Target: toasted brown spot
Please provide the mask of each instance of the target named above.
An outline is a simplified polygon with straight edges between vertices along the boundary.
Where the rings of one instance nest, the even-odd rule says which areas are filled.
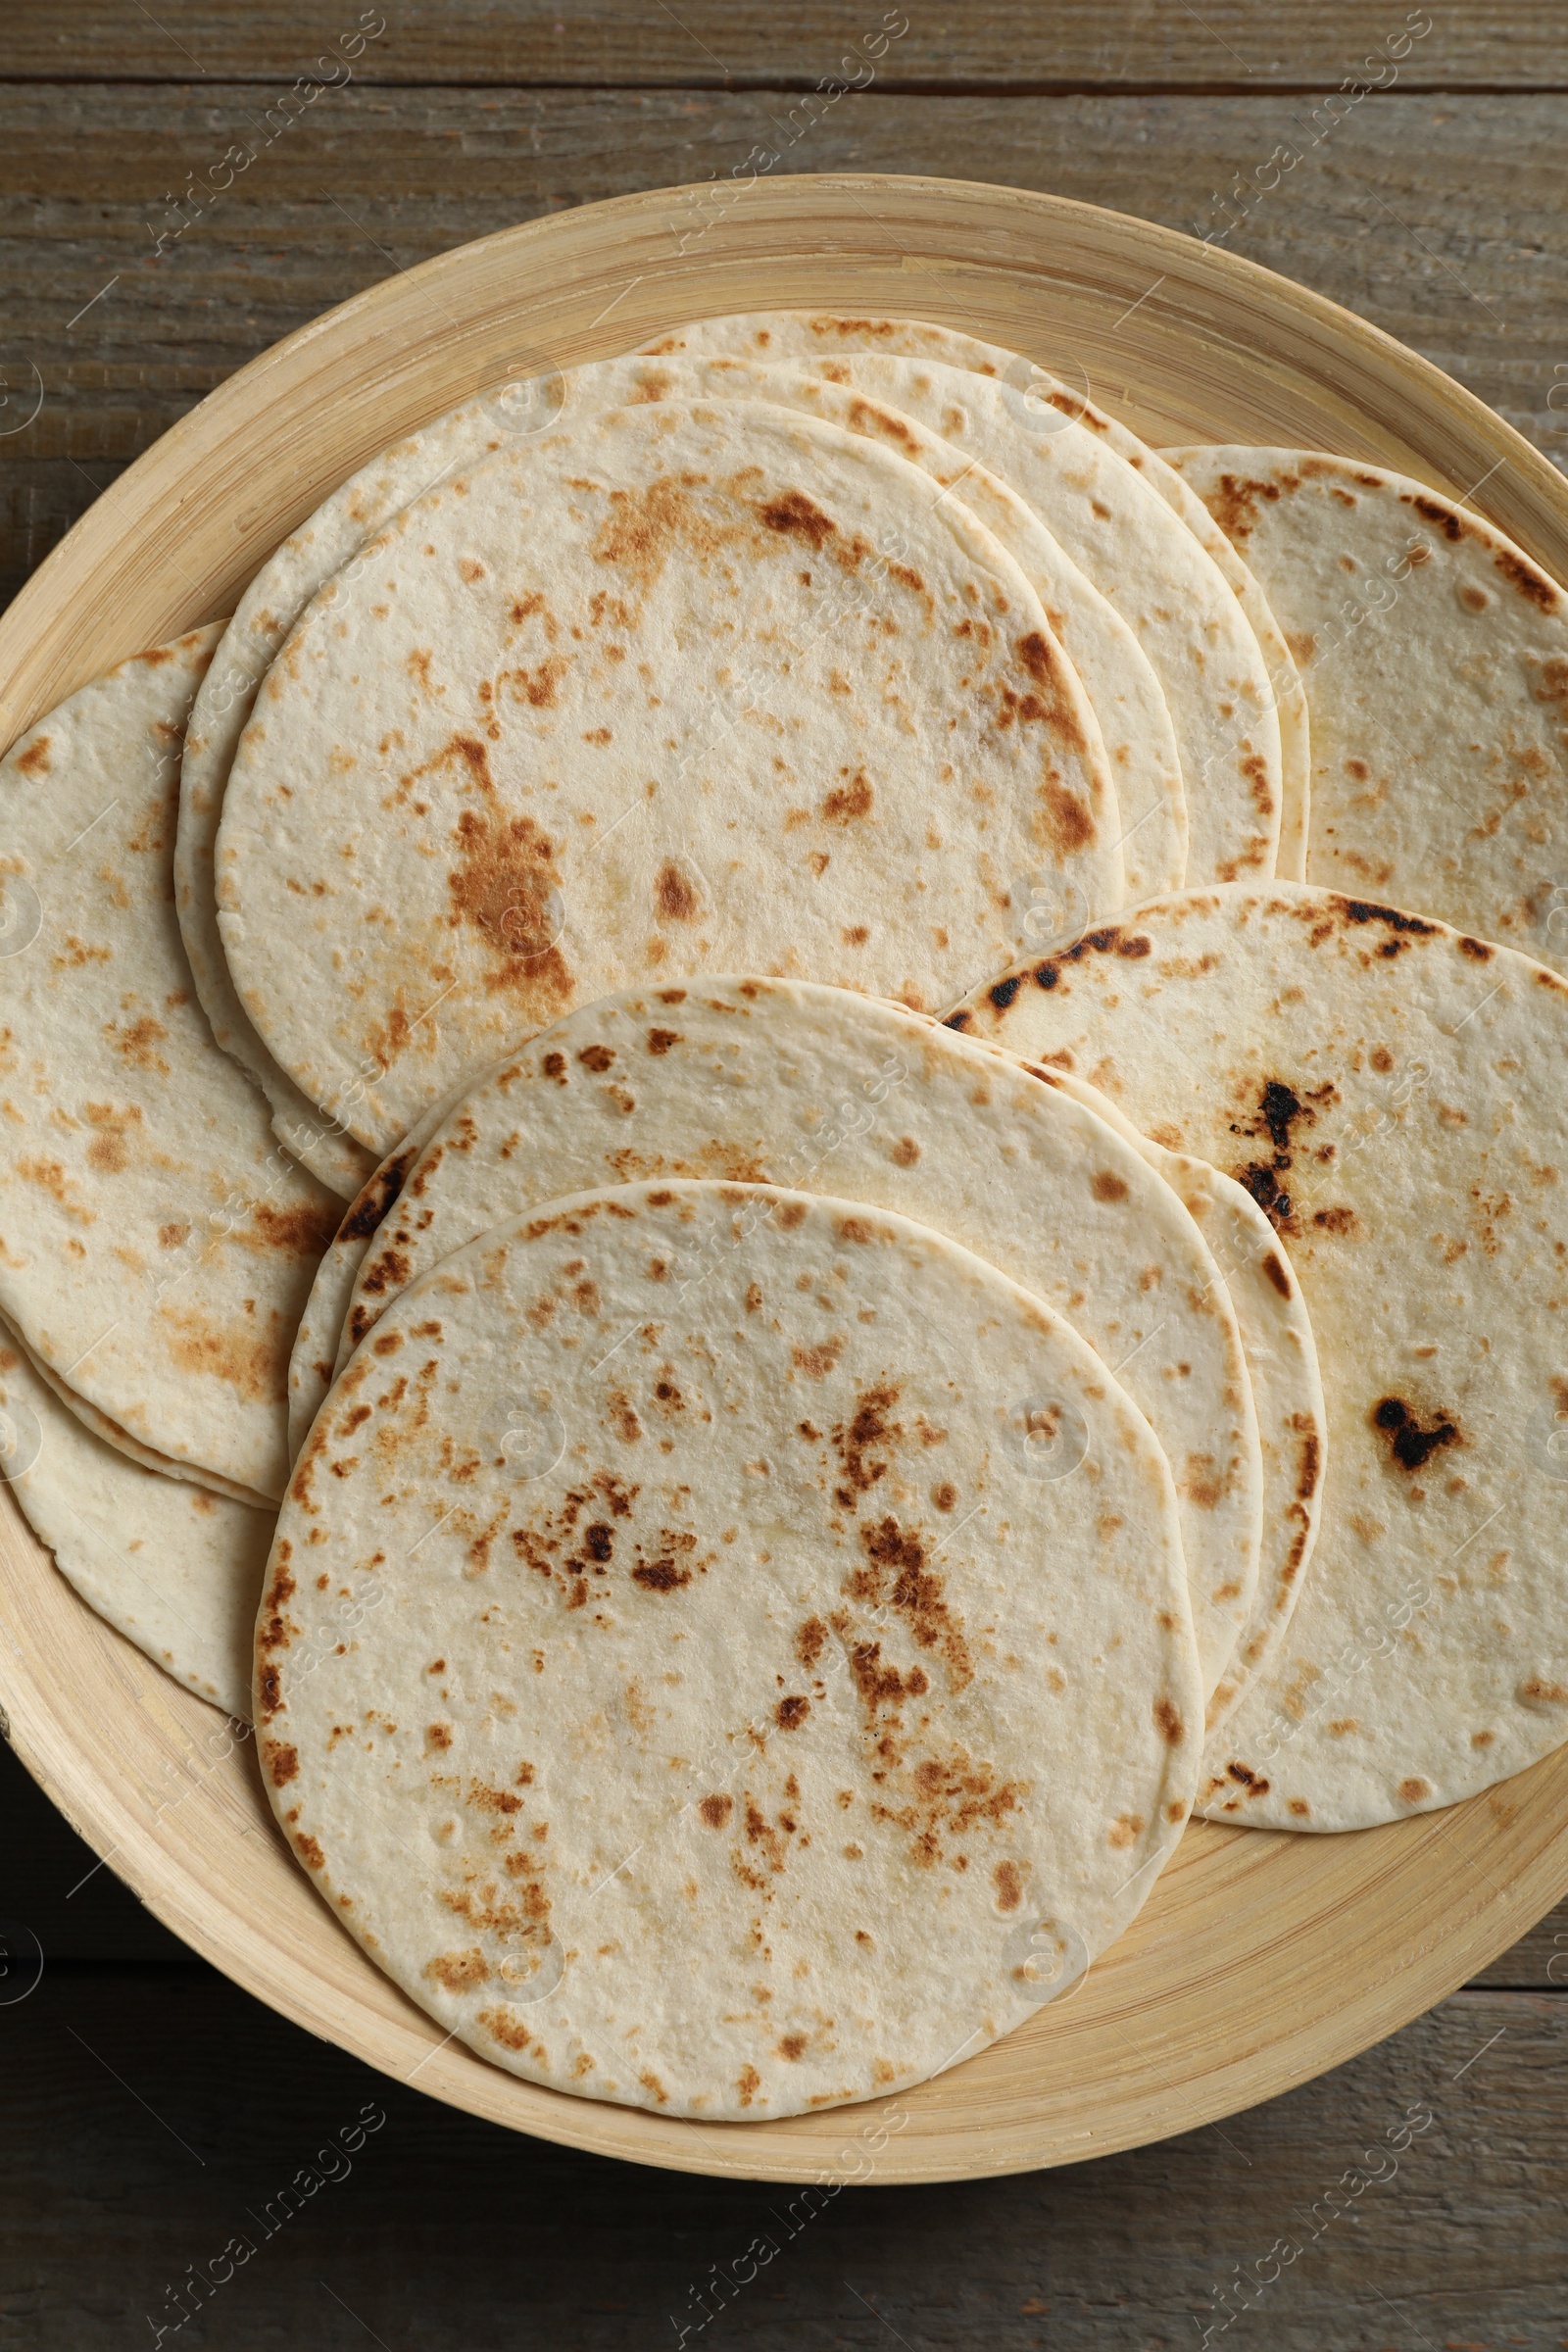
[[[284,1211],[263,1200],[254,1208],[249,1242],[287,1257],[318,1259],[331,1241],[338,1224],[335,1202],[320,1203],[306,1201]]]
[[[1555,612],[1560,599],[1554,584],[1533,564],[1510,549],[1500,548],[1494,552],[1494,564],[1504,578],[1529,601],[1545,613]]]
[[[799,536],[807,540],[813,550],[819,550],[839,527],[802,491],[792,489],[777,496],[757,510],[761,523],[774,532]]]
[[[847,1426],[841,1425],[833,1431],[834,1443],[839,1449],[846,1486],[838,1491],[838,1498],[849,1506],[857,1494],[865,1492],[886,1473],[886,1459],[872,1459],[872,1449],[890,1443],[900,1432],[888,1417],[900,1392],[890,1386],[879,1386],[861,1394],[856,1414]]]
[[[1460,1433],[1456,1424],[1440,1412],[1428,1428],[1422,1428],[1408,1405],[1400,1398],[1390,1396],[1377,1401],[1370,1416],[1374,1426],[1389,1437],[1394,1458],[1402,1469],[1411,1472],[1421,1467],[1436,1449],[1459,1443]]]
[[[268,1772],[275,1788],[282,1788],[298,1775],[299,1764],[297,1749],[293,1746],[268,1742],[266,1751]]]
[[[1161,1696],[1154,1702],[1152,1711],[1155,1723],[1169,1745],[1180,1744],[1184,1736],[1184,1726],[1179,1712],[1172,1701],[1166,1696]]]
[[[490,1971],[478,1947],[472,1947],[465,1953],[438,1956],[428,1964],[424,1973],[451,1992],[465,1992],[477,1988],[489,1980]]]
[[[650,1562],[637,1565],[632,1571],[632,1580],[648,1592],[666,1592],[682,1588],[692,1581],[692,1571],[678,1566],[671,1557],[662,1557]]]
[[[461,809],[453,835],[457,855],[448,876],[453,927],[466,924],[482,938],[492,962],[484,984],[490,993],[507,993],[516,998],[526,1016],[545,1024],[569,1005],[573,981],[554,939],[555,921],[550,902],[557,880],[554,841],[526,814],[506,816],[485,807]],[[375,1047],[386,1067],[411,1041],[414,1025],[395,1006]]]
[[[1347,920],[1357,925],[1381,923],[1399,936],[1435,936],[1437,925],[1381,904],[1342,898],[1338,905]]]
[[[1316,1433],[1308,1432],[1303,1438],[1298,1483],[1298,1494],[1300,1499],[1309,1500],[1316,1491],[1320,1470],[1320,1447]]]
[[[1398,1795],[1402,1801],[1413,1804],[1421,1802],[1432,1794],[1431,1785],[1419,1776],[1410,1776],[1399,1783]]]
[[[87,1152],[88,1163],[99,1173],[121,1173],[130,1163],[130,1133],[141,1125],[142,1114],[138,1105],[130,1104],[119,1112],[110,1104],[89,1102],[85,1107],[86,1121],[95,1130]]]
[[[1291,1289],[1289,1275],[1282,1259],[1271,1250],[1262,1261],[1262,1271],[1271,1284],[1282,1297],[1289,1298]]]
[[[170,1066],[156,1049],[159,1044],[168,1040],[168,1030],[150,1014],[142,1014],[118,1032],[112,1023],[107,1026],[121,1055],[132,1065],[168,1075]]]
[[[972,1659],[957,1616],[946,1601],[944,1579],[927,1565],[923,1540],[888,1515],[875,1527],[861,1529],[861,1542],[869,1565],[850,1580],[855,1596],[880,1602],[885,1597],[907,1622],[916,1644],[925,1650],[942,1650],[954,1690],[960,1689],[973,1678]]]
[[[1199,1508],[1215,1509],[1226,1493],[1227,1480],[1210,1454],[1189,1453],[1186,1459],[1182,1490]]]
[[[1016,1910],[1022,1902],[1023,1889],[1021,1877],[1017,1864],[1010,1859],[1004,1859],[996,1865],[993,1875],[999,1908],[1005,1912]]]
[[[776,1719],[780,1728],[787,1731],[795,1730],[806,1720],[809,1712],[809,1701],[805,1695],[788,1695],[777,1704]]]
[[[1129,1187],[1123,1179],[1108,1171],[1100,1171],[1093,1176],[1091,1188],[1094,1198],[1098,1200],[1108,1202],[1126,1199]]]
[[[655,901],[659,915],[668,921],[689,922],[696,920],[700,911],[700,900],[698,892],[680,865],[667,858],[662,864],[655,885]]]
[[[871,811],[873,798],[872,789],[862,772],[858,772],[848,785],[829,792],[822,803],[820,812],[824,821],[843,825],[865,816]]]
[[[167,1345],[179,1368],[220,1381],[253,1401],[272,1401],[286,1396],[286,1372],[290,1341],[276,1309],[270,1310],[265,1330],[258,1332],[237,1315],[230,1326],[213,1323],[199,1308],[167,1301],[159,1309],[160,1318],[170,1329]]]
[[[733,1810],[733,1799],[728,1793],[713,1793],[702,1799],[698,1809],[704,1824],[715,1830],[722,1829],[728,1821]]]

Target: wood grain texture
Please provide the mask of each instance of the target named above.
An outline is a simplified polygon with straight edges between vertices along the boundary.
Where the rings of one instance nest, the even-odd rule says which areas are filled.
[[[356,80],[276,131],[278,98],[359,13],[313,5],[24,0],[6,13],[0,70],[0,606],[121,468],[239,365],[389,270],[514,221],[657,183],[720,178],[794,126],[762,87],[810,89],[884,11],[744,0],[567,9],[445,0],[399,7],[356,63]],[[73,2351],[146,2340],[166,2283],[216,2252],[367,2099],[384,2103],[390,2129],[244,2271],[195,2343],[363,2345],[367,2328],[318,2283],[324,2276],[388,2347],[673,2343],[691,2292],[792,2211],[792,2192],[660,2174],[532,2145],[401,2088],[294,2030],[194,1962],[147,1975],[72,1971],[73,1953],[144,1962],[184,1952],[106,1867],[79,1885],[93,1860],[9,1755],[0,1752],[0,1909],[38,1932],[50,1959],[41,1991],[0,2017],[0,2340]],[[1021,2179],[828,2203],[708,2333],[749,2343],[1142,2347],[1214,2340],[1297,2352],[1566,2342],[1561,2006],[1493,1990],[1456,1996],[1372,2052],[1272,2104],[1137,2153]],[[1323,0],[1285,10],[1252,0],[993,1],[984,8],[913,6],[871,89],[824,110],[777,169],[923,171],[1060,191],[1202,233],[1237,220],[1225,242],[1334,297],[1437,360],[1562,464],[1568,449],[1568,248],[1556,181],[1568,119],[1558,0],[1437,7],[1392,96],[1360,103],[1321,138],[1326,92],[1406,15]],[[1446,2077],[1456,2099],[1384,2185],[1316,2236],[1250,2316],[1214,2291],[1267,2255],[1411,2098]],[[1568,1978],[1568,1904],[1477,1980],[1545,1990]],[[158,262],[148,259],[170,197],[205,177],[233,141],[257,160]],[[68,2021],[203,2151],[199,2166],[66,2029]],[[1282,142],[1302,157],[1267,193],[1256,182]],[[149,1791],[154,1806],[179,1802],[179,1777]]]
[[[204,1970],[49,1975],[23,2010],[0,2013],[8,2128],[0,2140],[0,2288],[8,2342],[78,2352],[124,2352],[178,2317],[169,2287],[214,2262],[236,2237],[255,2248],[171,2344],[319,2352],[649,2352],[660,2346],[746,2345],[759,2352],[836,2346],[879,2352],[1185,2352],[1204,2341],[1238,2352],[1549,2352],[1568,2332],[1568,2117],[1558,2088],[1568,2052],[1568,1997],[1468,1992],[1329,2077],[1225,2125],[1102,2163],[1009,2180],[859,2196],[680,2178],[526,2142],[420,2098],[271,2017]]]
[[[776,83],[809,88],[834,72],[859,78],[862,59],[886,87],[939,89],[1147,85],[1338,86],[1380,53],[1409,86],[1562,86],[1561,16],[1550,0],[1434,0],[1426,7],[1317,0],[1263,10],[1251,0],[1208,0],[1200,11],[1147,0],[989,0],[985,8],[932,0],[812,0],[785,9],[767,0],[686,0],[674,9],[622,0],[574,7],[546,0],[449,0],[449,5],[362,8],[359,0],[260,0],[238,12],[216,0],[169,0],[153,12],[125,0],[80,0],[68,11],[27,0],[9,11],[5,77],[185,79],[193,70],[215,79],[291,79],[316,70],[334,79],[343,37],[380,18],[385,28],[353,58],[362,80],[473,85]],[[879,52],[878,29],[906,24]]]
[[[1352,1837],[1309,1838],[1193,1826],[1142,1917],[1074,1993],[994,2048],[891,2102],[773,2123],[706,2126],[569,2098],[503,2075],[437,2034],[336,1928],[280,1843],[245,1746],[80,1606],[8,1511],[0,1519],[0,1686],[19,1751],[100,1849],[177,1934],[285,2014],[452,2104],[544,2138],[673,2167],[793,2181],[858,2175],[922,2182],[1073,2161],[1181,2130],[1270,2096],[1391,2032],[1515,1939],[1568,1884],[1568,1750],[1465,1805]],[[1386,459],[1442,484],[1486,480],[1480,502],[1551,568],[1568,572],[1568,488],[1527,444],[1447,380],[1351,318],[1236,260],[1127,220],[981,185],[861,177],[767,180],[692,237],[680,198],[662,193],[562,214],[392,279],[243,370],[139,461],[50,559],[0,625],[0,692],[19,720],[130,649],[221,610],[281,532],[368,453],[543,348],[569,364],[736,301],[913,308],[1061,361],[1068,352],[1154,437],[1287,435]]]
[[[216,82],[213,86],[0,88],[0,282],[6,293],[0,369],[0,605],[128,461],[247,360],[331,306],[400,269],[505,225],[659,183],[726,181],[756,149],[782,156],[777,171],[883,170],[963,176],[1059,193],[1204,234],[1339,301],[1438,362],[1558,462],[1568,464],[1568,223],[1548,162],[1568,140],[1568,96],[1368,99],[1331,128],[1309,98],[929,99],[851,96],[811,120],[764,95],[348,89],[269,123],[265,92]],[[717,206],[695,197],[682,209],[676,234],[697,232]],[[212,187],[230,148],[255,156],[227,190]],[[1268,160],[1285,148],[1301,159],[1288,170]],[[189,222],[158,255],[156,236]]]

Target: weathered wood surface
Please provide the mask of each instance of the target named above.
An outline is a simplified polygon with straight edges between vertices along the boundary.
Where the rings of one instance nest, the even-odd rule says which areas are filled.
[[[385,2352],[648,2352],[660,2346],[747,2344],[760,2352],[832,2345],[926,2352],[1127,2352],[1219,2344],[1275,2352],[1487,2352],[1559,2345],[1568,2333],[1568,2115],[1561,2094],[1568,2008],[1563,1996],[1467,1992],[1354,2063],[1266,2107],[1164,2145],[1061,2172],[888,2194],[725,2183],[641,2170],[519,2140],[430,2102],[300,2034],[202,1969],[47,1972],[24,2008],[0,2014],[5,2055],[5,2198],[0,2203],[0,2340],[92,2352],[148,2344],[199,2301],[202,2315],[170,2340],[244,2352],[382,2345]],[[193,2289],[190,2269],[222,2282]]]
[[[517,220],[642,187],[732,175],[759,145],[785,156],[780,169],[919,171],[1048,189],[1219,236],[1236,249],[1333,297],[1431,356],[1561,462],[1568,462],[1568,217],[1559,201],[1568,96],[1369,98],[1328,129],[1308,98],[937,98],[848,96],[812,122],[766,94],[345,88],[269,125],[267,92],[233,85],[0,87],[0,276],[5,408],[0,408],[0,602],[7,601],[56,539],[124,464],[245,359],[379,276]],[[1291,144],[1301,160],[1286,172],[1268,159]]]
[[[25,0],[11,11],[3,74],[53,79],[290,79],[313,72],[340,79],[333,57],[353,63],[358,78],[411,83],[647,85],[787,84],[809,88],[834,72],[863,81],[862,60],[885,88],[1000,89],[1120,86],[1337,86],[1352,75],[1419,87],[1532,87],[1563,85],[1562,15],[1554,0],[1445,0],[1372,8],[1356,0],[1298,0],[1289,8],[1260,8],[1254,0],[1206,0],[1201,11],[1163,0],[989,0],[985,7],[928,0],[812,0],[786,9],[772,0],[685,0],[677,7],[614,0],[574,7],[550,0],[448,0],[446,5],[359,6],[359,0],[257,0],[240,10],[214,0],[168,0],[154,12],[130,0],[78,0],[67,9]]]

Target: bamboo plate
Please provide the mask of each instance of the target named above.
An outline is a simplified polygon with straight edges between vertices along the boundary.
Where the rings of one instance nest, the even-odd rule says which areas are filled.
[[[1520,436],[1433,367],[1342,310],[1257,267],[1166,230],[1081,205],[965,182],[846,174],[651,193],[577,210],[486,239],[382,283],[259,358],[184,418],[96,502],[0,621],[0,739],[130,652],[229,611],[262,559],[349,472],[401,432],[546,355],[564,364],[621,351],[691,317],[771,305],[916,314],[1010,343],[1075,379],[1155,443],[1215,438],[1323,446],[1387,464],[1475,502],[1558,577],[1568,576],[1568,486]],[[774,2123],[711,2126],[590,2102],[517,2081],[440,2036],[331,1919],[278,1837],[246,1742],[89,1612],[53,1569],[9,1499],[0,1508],[0,1690],[12,1742],[69,1819],[174,1932],[249,1990],[309,2030],[470,2113],[548,2139],[675,2169],[792,2180],[933,2180],[1064,2163],[1182,2132],[1293,2087],[1396,2030],[1497,1955],[1568,1888],[1568,1749],[1461,1807],[1363,1833],[1315,1838],[1194,1824],[1137,1924],[1073,1993],[989,2051],[897,2099]]]

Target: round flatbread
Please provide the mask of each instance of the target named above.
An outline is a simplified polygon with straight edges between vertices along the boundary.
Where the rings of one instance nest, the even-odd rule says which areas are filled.
[[[1068,1324],[942,1236],[862,1205],[762,1188],[674,1183],[586,1195],[487,1234],[402,1295],[352,1363],[310,1437],[282,1516],[257,1644],[264,1776],[284,1829],[333,1912],[438,2024],[504,2068],[558,2088],[678,2114],[745,2121],[857,2099],[923,2079],[1008,2031],[1128,1924],[1181,1832],[1195,1777],[1200,1693],[1169,1470],[1144,1420]]]
[[[343,1216],[334,1240],[319,1263],[296,1334],[288,1370],[288,1435],[291,1459],[296,1455],[331,1383],[356,1277],[378,1229],[400,1195],[405,1178],[423,1146],[466,1088],[462,1087],[433,1105],[402,1141],[376,1167]]]
[[[1201,502],[1164,458],[1089,398],[1087,388],[1074,389],[1023,355],[951,328],[913,319],[858,320],[799,314],[753,314],[739,320],[708,321],[683,331],[679,340],[700,351],[710,337],[729,349],[738,343],[758,355],[808,340],[816,355],[829,361],[847,349],[866,349],[897,357],[926,359],[1011,383],[1021,391],[1038,416],[1043,408],[1090,431],[1142,475],[1203,548],[1230,586],[1265,659],[1280,730],[1280,830],[1274,870],[1286,878],[1304,878],[1310,769],[1309,725],[1305,696],[1288,643],[1256,579]],[[1153,894],[1136,890],[1129,877],[1129,898]]]
[[[724,357],[658,361],[640,357],[584,368],[570,378],[570,397],[585,410],[645,401],[694,398],[755,399],[807,414],[887,446],[961,497],[964,505],[1011,555],[1040,597],[1054,632],[1076,670],[1097,722],[1115,789],[1126,895],[1130,902],[1179,887],[1186,878],[1188,823],[1176,735],[1158,679],[1133,631],[1046,527],[1039,514],[996,474],[894,408],[847,384],[824,380],[808,364],[767,366]],[[1077,930],[1082,911],[1037,902],[1030,945],[1048,946],[1054,932]],[[1213,536],[1229,546],[1189,492]]]
[[[34,1533],[71,1585],[95,1611],[177,1681],[245,1722],[250,1718],[254,1631],[274,1516],[145,1469],[88,1432],[40,1378],[12,1334],[0,1326],[0,1473]]]
[[[207,1491],[254,1508],[260,1507],[262,1498],[252,1491],[214,1472],[169,1456],[142,1442],[82,1396],[35,1354],[15,1332],[8,1334],[10,1344],[22,1352],[32,1376],[49,1390],[58,1403],[89,1433],[135,1464],[165,1477],[198,1485]]]
[[[216,1045],[194,995],[172,904],[172,866],[181,738],[191,701],[221,630],[218,624],[133,658],[73,696],[22,737],[0,765],[6,904],[16,918],[0,958],[0,1020],[7,1042],[0,1093],[0,1307],[41,1364],[137,1444],[261,1501],[280,1495],[287,1473],[285,1376],[289,1347],[317,1261],[338,1219],[340,1204],[274,1142],[266,1100]]]
[[[1308,875],[1316,883],[1420,909],[1568,970],[1568,603],[1561,589],[1494,525],[1420,482],[1359,462],[1289,449],[1221,446],[1168,452],[1262,580],[1296,650],[1310,707],[1313,753]]]
[[[261,683],[299,616],[318,589],[400,511],[444,478],[455,466],[473,466],[513,439],[525,437],[561,411],[564,379],[551,369],[499,387],[383,450],[340,487],[265,563],[237,607],[194,701],[183,750],[174,870],[178,920],[198,996],[217,1040],[267,1094],[280,1140],[331,1190],[352,1199],[373,1174],[374,1157],[338,1124],[325,1120],[278,1066],[244,1010],[228,971],[218,924],[215,860],[223,795],[230,766]]]
[[[689,369],[633,359],[593,364],[564,377],[551,370],[465,404],[383,453],[339,489],[266,564],[243,598],[197,697],[183,756],[176,858],[177,908],[193,975],[216,1035],[268,1093],[280,1138],[325,1182],[344,1194],[369,1179],[367,1151],[314,1110],[276,1064],[239,1002],[222,954],[216,899],[216,847],[229,766],[262,679],[309,599],[401,510],[440,480],[549,425],[569,398],[581,412],[696,388],[709,398],[764,398],[883,440],[941,480],[964,479],[964,502],[1024,569],[1083,684],[1115,784],[1126,893],[1134,900],[1179,886],[1186,878],[1187,818],[1175,734],[1156,675],[1132,631],[1014,492],[885,406],[822,382],[803,367],[758,370],[740,360],[694,362]],[[1028,897],[1025,946],[1043,948],[1082,919],[1082,909],[1053,897],[1037,867],[1014,878]]]
[[[1042,371],[1016,355],[914,321],[769,313],[707,319],[645,346],[648,356],[733,356],[805,362],[825,378],[851,383],[921,423],[1007,482],[1038,514],[1068,554],[1130,624],[1158,675],[1175,729],[1182,765],[1188,820],[1188,880],[1227,880],[1274,871],[1282,815],[1281,695],[1237,586],[1184,521],[1155,456],[1075,395],[1056,405]]]
[[[434,1097],[516,1036],[610,987],[745,956],[933,1005],[1003,958],[1022,930],[1007,881],[1031,865],[1095,906],[1120,904],[1122,874],[1109,771],[1090,754],[1091,712],[1031,587],[998,543],[913,466],[869,441],[757,403],[724,402],[574,416],[412,506],[307,611],[269,675],[228,775],[217,866],[223,946],[243,1002],[275,1057],[305,1093],[383,1152]]]
[[[339,1348],[339,1370],[392,1298],[448,1254],[502,1220],[568,1190],[663,1175],[748,1179],[851,1197],[947,1233],[1069,1318],[1148,1417],[1171,1463],[1206,1693],[1218,1682],[1253,1601],[1259,1569],[1263,1470],[1250,1386],[1228,1291],[1194,1223],[1166,1185],[1091,1112],[902,1009],[811,984],[712,979],[682,989],[611,997],[553,1025],[458,1101],[424,1146],[359,1271]]]
[[[1135,925],[1096,930],[1073,956],[1023,969],[972,1003],[974,1025],[1030,1056],[1086,1075],[1156,1141],[1218,1164],[1263,1204],[1286,1243],[1312,1321],[1328,1412],[1328,1470],[1313,1564],[1277,1654],[1230,1718],[1206,1806],[1216,1817],[1286,1828],[1350,1829],[1453,1802],[1519,1770],[1568,1738],[1568,1622],[1558,1554],[1563,1492],[1559,1422],[1568,1400],[1562,1264],[1568,1259],[1568,1117],[1559,1077],[1568,1038],[1568,985],[1539,963],[1422,918],[1301,884],[1184,895],[1141,910]]]
[[[1308,1571],[1320,1517],[1327,1459],[1327,1421],[1317,1351],[1307,1308],[1283,1241],[1247,1189],[1206,1161],[1168,1150],[1141,1134],[1105,1094],[1069,1073],[1034,1065],[1038,1074],[1062,1088],[1128,1136],[1176,1193],[1210,1246],[1236,1311],[1259,1430],[1262,1463],[1262,1537],[1258,1579],[1250,1614],[1207,1706],[1205,1763],[1222,1773],[1226,1759],[1215,1743],[1246,1690],[1277,1653]]]

